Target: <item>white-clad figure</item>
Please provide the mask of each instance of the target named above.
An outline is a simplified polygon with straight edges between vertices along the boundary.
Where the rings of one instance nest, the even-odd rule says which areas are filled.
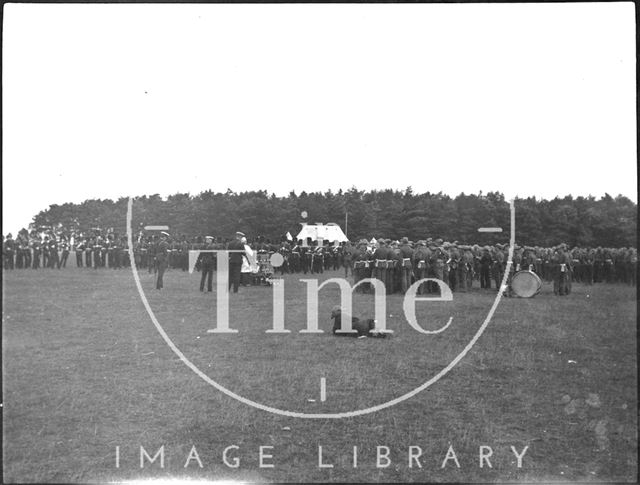
[[[255,252],[247,243],[246,237],[242,237],[241,242],[244,246],[245,252],[243,255],[243,259],[241,269],[241,284],[244,286],[251,284],[253,275],[258,272],[258,265]]]

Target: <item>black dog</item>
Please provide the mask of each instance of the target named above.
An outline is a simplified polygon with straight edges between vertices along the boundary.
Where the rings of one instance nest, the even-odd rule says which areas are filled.
[[[385,338],[386,334],[379,332],[371,332],[375,327],[375,320],[371,319],[361,320],[356,317],[351,317],[352,325],[352,329],[357,331],[352,333],[344,333],[336,332],[341,328],[342,316],[340,307],[337,306],[332,309],[331,317],[334,321],[332,332],[337,336],[347,336],[360,338],[361,337],[372,337]]]

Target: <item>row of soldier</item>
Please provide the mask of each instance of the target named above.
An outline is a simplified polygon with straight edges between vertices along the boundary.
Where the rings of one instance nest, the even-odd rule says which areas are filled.
[[[345,277],[352,273],[356,282],[370,276],[384,279],[388,292],[403,292],[415,280],[430,277],[446,281],[453,291],[470,289],[476,280],[481,288],[500,287],[506,266],[509,245],[496,244],[492,246],[464,245],[431,238],[414,242],[404,238],[395,241],[382,238],[375,241],[361,240],[355,244],[350,243],[317,245],[314,241],[304,246],[300,240],[296,245],[285,242],[276,250],[284,255],[285,262],[281,272],[321,272],[325,269],[344,267]],[[636,284],[637,253],[635,248],[568,248],[565,243],[552,248],[514,246],[512,273],[522,270],[530,270],[546,281],[556,281],[564,269],[571,281],[591,284],[600,282]]]
[[[251,248],[259,253],[278,252],[283,255],[284,264],[276,270],[282,273],[317,273],[344,268],[345,276],[352,274],[356,281],[371,275],[386,280],[390,292],[404,291],[410,282],[425,277],[442,279],[454,290],[468,290],[478,281],[481,288],[499,287],[506,264],[509,246],[498,244],[491,246],[464,245],[431,238],[414,242],[404,238],[396,241],[382,238],[376,241],[361,240],[356,243],[347,242],[339,244],[326,241],[283,241],[277,244],[263,238],[250,242]],[[3,265],[5,269],[22,268],[65,268],[70,252],[75,251],[75,266],[95,268],[121,268],[130,266],[127,237],[114,234],[72,238],[62,235],[49,234],[42,237],[22,233],[14,240],[10,234],[3,238]],[[635,248],[569,248],[564,244],[551,248],[514,246],[512,271],[531,270],[547,281],[555,281],[559,264],[565,264],[572,281],[590,284],[601,282],[636,284],[637,252]],[[227,241],[181,236],[168,241],[167,267],[188,271],[189,250],[206,249],[225,249]],[[148,235],[134,239],[133,249],[136,265],[151,272],[155,270],[156,251],[159,241],[159,235]]]

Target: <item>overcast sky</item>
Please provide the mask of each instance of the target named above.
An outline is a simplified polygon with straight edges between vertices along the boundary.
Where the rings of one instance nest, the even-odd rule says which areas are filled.
[[[414,192],[476,193],[500,190],[506,197],[623,194],[636,201],[635,6],[630,3],[483,4],[265,5],[5,4],[3,51],[3,232],[15,232],[50,204],[142,194],[263,189],[277,194],[356,187],[363,189],[413,187]]]

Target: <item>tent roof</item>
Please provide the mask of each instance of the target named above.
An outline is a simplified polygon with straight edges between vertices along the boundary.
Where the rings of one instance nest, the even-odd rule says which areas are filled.
[[[321,239],[330,241],[331,242],[337,241],[342,242],[346,242],[348,239],[343,232],[341,228],[337,224],[317,225],[307,225],[309,224],[303,226],[296,238],[304,240],[309,237],[313,240],[317,240]]]

